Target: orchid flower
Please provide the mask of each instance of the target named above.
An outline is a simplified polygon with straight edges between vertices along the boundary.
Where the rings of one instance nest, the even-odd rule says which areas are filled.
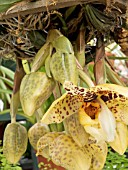
[[[40,138],[37,144],[37,155],[40,155],[48,157],[57,165],[61,166],[69,170],[87,170],[91,169],[96,170],[101,170],[103,167],[106,159],[107,153],[107,144],[104,142],[96,143],[96,141],[95,140],[90,138],[88,139],[88,143],[83,147],[79,147],[73,139],[68,135],[63,133],[53,132],[49,132]]]
[[[127,129],[128,121],[128,88],[117,85],[111,84],[107,84],[99,85],[89,88],[89,89],[73,85],[71,82],[67,81],[64,83],[64,87],[67,92],[54,102],[43,117],[41,121],[46,124],[56,123],[54,122],[59,123],[65,120],[72,115],[76,113],[78,114],[78,118],[80,123],[84,128],[87,133],[96,139],[97,142],[104,141],[109,142],[112,148],[116,150],[118,153],[123,154],[126,149],[127,145],[128,137],[128,133],[126,133]],[[124,142],[120,139],[125,132],[125,134],[123,138],[125,141],[123,145],[122,142]],[[121,129],[119,129],[118,123],[119,124],[121,124]]]

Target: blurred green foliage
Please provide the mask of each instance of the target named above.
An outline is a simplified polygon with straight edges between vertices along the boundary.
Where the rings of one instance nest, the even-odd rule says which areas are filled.
[[[22,170],[22,168],[18,165],[19,164],[13,165],[8,162],[3,154],[3,149],[1,145],[0,148],[0,170]],[[0,145],[2,143],[0,140]]]
[[[128,153],[128,148],[124,155],[120,155],[114,151],[109,147],[108,148],[108,153],[105,165],[103,170],[128,170],[128,157],[127,159]]]

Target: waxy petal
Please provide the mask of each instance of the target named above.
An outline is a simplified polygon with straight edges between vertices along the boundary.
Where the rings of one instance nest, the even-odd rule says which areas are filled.
[[[112,148],[121,155],[123,155],[127,148],[128,136],[128,132],[127,125],[126,125],[121,122],[117,122],[116,135],[114,141],[109,143]]]
[[[98,142],[98,143],[93,139],[91,139],[90,142],[91,142],[88,146],[89,150],[92,154],[92,162],[90,170],[102,170],[104,166],[106,160],[108,149],[106,142],[102,141]]]
[[[113,114],[110,110],[109,110],[107,106],[102,99],[98,99],[100,103],[101,107],[101,112],[100,112],[98,117],[101,127],[106,135],[107,139],[108,142],[113,141],[115,137],[115,134],[116,130],[115,132],[116,124],[115,118]]]
[[[92,156],[89,152],[87,148],[79,147],[74,141],[71,137],[65,134],[66,135],[62,134],[64,135],[60,135],[55,141],[50,144],[49,148],[49,152],[53,162],[56,164],[61,166],[69,170],[89,170],[91,164],[91,160]]]
[[[81,87],[79,87],[75,85],[71,82],[69,81],[65,81],[64,85],[63,85],[68,94],[76,96],[80,96],[83,101],[84,102],[88,102],[93,100],[97,98],[97,96],[93,91],[89,91],[89,89]]]
[[[108,91],[112,91],[118,93],[119,93],[128,98],[128,88],[127,87],[119,86],[121,85],[111,84],[102,84],[104,85],[100,85],[96,86],[99,87],[97,88],[102,87],[102,89],[106,89],[105,88],[110,90]],[[114,97],[114,96],[113,95],[113,97]]]
[[[83,110],[85,109],[81,107],[79,110],[79,112],[78,112],[80,124],[84,126],[92,125],[93,127],[93,125],[98,124],[98,119],[91,119],[91,117],[87,115],[85,111]]]
[[[60,123],[61,122],[66,118],[70,116],[75,113],[77,113],[79,109],[82,104],[82,103],[78,97],[76,96],[72,96],[68,94],[64,93],[66,94],[63,95],[58,99],[54,101],[48,110],[43,117],[41,121],[46,124],[56,123]]]
[[[48,132],[48,133],[44,135],[38,140],[37,145],[37,154],[35,155],[41,155],[46,158],[49,158],[49,147],[50,143],[52,143],[58,136],[62,134],[61,132]]]
[[[99,128],[95,126],[96,127],[92,126],[84,126],[85,129],[87,133],[89,133],[93,138],[94,136],[94,138],[97,142],[102,141],[106,141],[107,138],[105,133],[104,133],[103,129]]]
[[[89,134],[85,131],[84,127],[80,124],[78,117],[78,113],[76,113],[74,114],[69,117],[65,119],[64,124],[64,125],[66,132],[68,132],[73,139],[76,143],[77,145],[81,147],[85,145],[85,143],[86,145],[89,137]]]
[[[127,87],[123,87],[118,85],[110,84],[102,84],[104,85],[99,85],[91,89],[94,89],[97,95],[103,100],[114,115],[114,116],[116,120],[117,121],[121,121],[126,124],[128,125],[128,113],[127,115],[128,111],[128,89]]]
[[[127,125],[128,125],[128,113],[127,115],[128,111],[128,100],[127,99],[123,99],[119,98],[120,99],[111,100],[113,101],[106,102],[106,104],[113,114],[114,114],[116,121],[120,121]]]

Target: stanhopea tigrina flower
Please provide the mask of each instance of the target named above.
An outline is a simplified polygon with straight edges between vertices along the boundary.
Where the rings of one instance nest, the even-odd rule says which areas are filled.
[[[128,88],[117,85],[112,84],[108,84],[98,85],[94,87],[89,88],[89,89],[73,85],[70,81],[66,81],[64,85],[64,89],[65,88],[67,92],[54,102],[43,117],[42,122],[47,124],[54,123],[59,123],[66,119],[68,117],[76,113],[78,113],[78,118],[80,122],[80,123],[84,128],[86,132],[96,139],[97,142],[104,141],[109,142],[112,148],[116,150],[118,153],[123,154],[125,151],[127,147],[128,135],[127,131],[128,119]],[[120,139],[122,138],[123,140]]]
[[[37,155],[41,155],[51,159],[55,164],[63,167],[69,170],[87,170],[91,169],[96,170],[101,170],[103,167],[106,159],[107,153],[107,145],[104,141],[97,143],[95,139],[94,141],[94,138],[89,138],[86,145],[83,147],[79,147],[76,143],[72,138],[72,137],[64,133],[52,132],[48,132],[50,133],[46,134],[41,138],[39,140],[37,144]]]

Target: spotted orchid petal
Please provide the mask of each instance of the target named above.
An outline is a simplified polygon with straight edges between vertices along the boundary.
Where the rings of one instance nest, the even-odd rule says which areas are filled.
[[[114,141],[109,143],[110,146],[117,152],[121,155],[123,155],[127,148],[128,136],[128,132],[127,125],[126,125],[121,122],[117,122],[116,133],[116,135]]]
[[[85,131],[84,127],[80,124],[78,117],[78,113],[76,113],[74,114],[69,117],[65,119],[64,124],[65,129],[67,133],[71,136],[78,146],[82,147],[83,146],[86,144],[87,144],[88,138],[89,138],[89,134]]]
[[[81,97],[83,101],[84,101],[88,102],[93,100],[97,97],[95,93],[93,92],[95,91],[89,91],[89,89],[81,87],[79,87],[75,85],[71,82],[69,81],[65,81],[63,85],[68,94]]]
[[[106,159],[107,153],[107,145],[105,141],[101,142],[97,143],[97,142],[94,138],[90,137],[89,137],[87,142],[85,146],[83,147],[79,147],[76,143],[72,138],[72,137],[64,133],[54,132],[48,132],[50,133],[44,135],[38,142],[38,144],[37,149],[38,147],[37,154],[40,155],[41,155],[51,159],[52,160],[54,164],[64,167],[65,169],[72,170],[98,170],[96,169],[101,170],[103,167]]]
[[[116,93],[124,96],[128,98],[128,88],[126,87],[114,84],[102,84],[104,85],[99,85],[97,86],[98,90],[100,87],[103,92],[105,89]],[[116,98],[116,95],[115,97],[113,92],[113,98]]]
[[[86,88],[74,86],[71,82],[67,81],[64,84],[64,88],[66,89],[69,94],[81,96],[83,99],[83,100],[88,102],[90,99],[90,101],[94,100],[97,96],[103,100],[114,115],[116,121],[121,121],[125,124],[128,125],[128,114],[125,113],[128,113],[128,88],[126,87],[121,86],[113,84],[104,84],[95,86],[88,89]]]
[[[44,135],[38,140],[37,145],[37,154],[35,155],[41,155],[46,158],[49,158],[49,148],[50,142],[51,144],[54,140],[55,139],[60,135],[63,133],[59,132],[48,132],[48,133]]]
[[[89,141],[88,148],[92,155],[92,163],[90,169],[91,170],[102,170],[104,166],[106,160],[108,149],[106,142],[103,141],[97,142],[96,141],[94,138],[90,138]]]
[[[127,87],[123,87],[118,85],[110,84],[102,84],[104,85],[100,85],[96,86],[95,91],[98,96],[103,100],[114,115],[115,119],[117,120],[115,121],[121,121],[126,124],[128,125],[128,114],[125,113],[128,113],[128,89]],[[93,87],[92,89],[94,89]]]
[[[48,110],[43,117],[41,121],[46,124],[56,123],[60,123],[61,122],[66,118],[72,115],[73,114],[78,112],[79,108],[80,107],[82,103],[79,97],[77,96],[72,96],[66,93],[63,95],[58,99],[54,101]]]
[[[108,108],[104,101],[102,99],[98,99],[100,103],[101,107],[101,111],[98,117],[101,127],[106,135],[107,139],[108,143],[109,142],[113,141],[115,137],[115,133],[116,123],[115,118],[113,114]]]
[[[92,156],[87,148],[88,147],[79,147],[69,135],[64,134],[59,136],[50,144],[49,149],[49,153],[53,162],[57,165],[59,165],[65,168],[65,169],[72,170],[88,170],[90,168],[91,164],[91,162]]]

